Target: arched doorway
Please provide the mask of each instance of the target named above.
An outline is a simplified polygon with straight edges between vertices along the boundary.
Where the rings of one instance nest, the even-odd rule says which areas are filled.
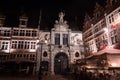
[[[68,68],[68,56],[64,53],[61,52],[57,54],[54,59],[54,70],[55,74],[65,74],[67,72]]]

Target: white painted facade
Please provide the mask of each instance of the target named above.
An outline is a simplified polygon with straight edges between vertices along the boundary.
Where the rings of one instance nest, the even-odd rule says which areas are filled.
[[[106,12],[109,10],[107,9],[105,13],[105,9],[102,14],[102,11],[100,12],[101,8],[102,7],[98,7],[98,3],[97,5],[96,3],[95,10],[97,9],[98,12],[97,12],[93,14],[98,16],[92,16],[94,17],[90,19],[91,18],[87,17],[85,22],[84,27],[83,37],[84,43],[86,46],[86,48],[88,55],[95,54],[96,54],[101,50],[108,48],[114,48],[119,45],[120,46],[119,42],[120,42],[119,32],[120,32],[119,30],[120,26],[120,6],[117,6],[117,7],[113,9],[113,8],[115,5],[114,6],[112,2],[111,10],[112,9],[110,12]],[[108,0],[107,6],[110,6],[109,1],[116,1],[114,0]],[[116,2],[116,4],[119,4],[119,2]],[[101,13],[98,15],[97,15],[99,12]]]

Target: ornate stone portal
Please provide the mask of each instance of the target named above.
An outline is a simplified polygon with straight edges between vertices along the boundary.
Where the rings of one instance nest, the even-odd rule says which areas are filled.
[[[55,27],[51,29],[51,32],[40,32],[40,37],[39,35],[40,42],[44,41],[45,43],[46,41],[47,40],[47,43],[43,44],[39,44],[38,50],[37,53],[38,54],[37,59],[37,65],[38,63],[37,67],[38,69],[36,70],[39,70],[39,67],[42,66],[42,68],[47,68],[45,72],[49,72],[51,74],[62,74],[66,72],[67,68],[69,68],[72,63],[73,65],[76,59],[80,59],[82,55],[81,56],[81,52],[84,50],[81,50],[83,46],[82,41],[82,33],[79,31],[72,32],[71,28],[70,30],[69,28],[69,24],[68,26],[67,21],[64,20],[65,13],[61,12],[60,12],[58,16],[59,16],[59,20],[56,20],[54,26]],[[46,34],[48,34],[47,36],[49,39],[45,39]],[[75,56],[76,53],[80,54],[77,56]],[[40,63],[44,63],[42,62],[46,63],[45,65]]]

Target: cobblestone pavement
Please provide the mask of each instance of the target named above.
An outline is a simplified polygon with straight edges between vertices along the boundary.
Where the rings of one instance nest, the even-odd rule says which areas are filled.
[[[43,76],[42,80],[73,80],[71,76],[67,76],[59,75],[52,75],[50,76]]]
[[[0,76],[0,80],[39,80],[37,76]],[[70,76],[56,75],[44,75],[43,77],[42,75],[42,80],[73,80]]]
[[[22,75],[22,77],[10,76],[2,76],[1,78],[0,76],[0,80],[38,80],[37,77],[31,76],[27,77],[23,77]]]

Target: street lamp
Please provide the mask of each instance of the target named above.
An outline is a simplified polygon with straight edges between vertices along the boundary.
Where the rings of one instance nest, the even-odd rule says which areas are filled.
[[[37,62],[38,60],[37,65],[38,63],[37,67],[40,69],[38,70],[40,74],[42,69],[41,67],[43,66],[41,65],[42,59],[42,55],[43,49],[43,45],[47,43],[46,39],[45,41],[40,41],[42,42],[39,41],[38,45],[40,45],[40,54],[38,55],[37,53],[36,57],[37,55]],[[40,58],[40,59],[39,60],[39,58]]]

